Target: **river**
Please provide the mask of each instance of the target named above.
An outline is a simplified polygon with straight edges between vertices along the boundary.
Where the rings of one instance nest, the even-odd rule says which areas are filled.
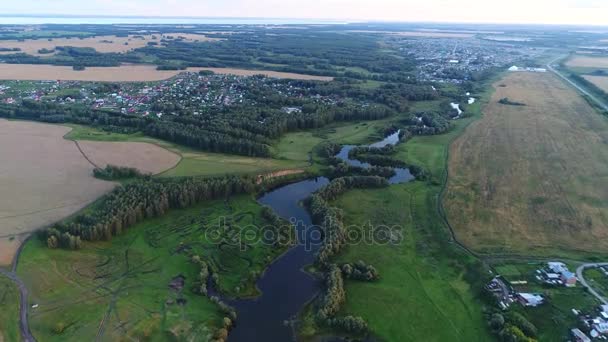
[[[235,327],[230,331],[228,340],[233,342],[250,341],[295,341],[295,328],[289,323],[296,319],[298,314],[307,302],[311,301],[321,288],[321,281],[304,271],[305,267],[314,263],[315,253],[320,245],[320,241],[311,241],[315,231],[310,215],[302,203],[309,196],[329,183],[329,178],[319,177],[283,186],[267,193],[258,199],[259,203],[270,207],[281,217],[295,223],[299,243],[288,251],[269,266],[257,283],[262,295],[254,299],[240,299],[236,300],[224,299],[224,301],[235,308],[238,316]],[[348,152],[356,146],[346,144],[337,156],[350,164],[363,167],[369,167],[372,165],[348,158]],[[395,169],[397,174],[389,180],[391,184],[407,182],[415,179],[407,169]],[[399,131],[370,146],[379,147],[396,144],[399,140]]]

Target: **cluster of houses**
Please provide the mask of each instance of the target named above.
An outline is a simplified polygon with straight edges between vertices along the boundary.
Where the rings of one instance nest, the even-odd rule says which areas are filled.
[[[477,73],[494,68],[499,68],[516,63],[520,60],[539,56],[540,50],[529,47],[517,46],[507,42],[501,42],[468,38],[461,39],[455,38],[436,38],[426,39],[417,37],[408,39],[400,38],[395,43],[400,51],[417,60],[417,78],[422,80],[443,83],[453,83],[457,84],[469,80],[472,73]]]
[[[503,309],[507,309],[512,303],[516,302],[525,307],[536,307],[545,303],[545,298],[542,294],[516,291],[512,285],[526,285],[527,281],[523,280],[513,281],[508,281],[503,277],[499,275],[494,278],[486,286],[486,290],[492,293],[497,299],[499,306]],[[535,271],[535,278],[540,282],[549,285],[557,286],[574,287],[577,283],[576,275],[569,270],[566,264],[556,261],[552,261],[547,263],[544,267]]]
[[[545,302],[545,298],[540,294],[524,292],[517,292],[508,281],[501,276],[496,276],[486,285],[486,289],[496,297],[499,305],[503,310],[507,309],[511,304],[516,302],[525,307],[536,307],[543,304]],[[519,282],[517,283],[524,284],[528,282]]]
[[[584,315],[574,310],[576,314],[579,314],[579,318],[581,322],[580,328],[574,328],[570,330],[573,342],[590,342],[593,340],[608,340],[608,305],[600,305],[593,315]]]
[[[551,285],[556,285],[570,287],[575,287],[577,282],[576,275],[568,269],[568,267],[564,263],[560,262],[548,262],[545,268],[536,271],[536,277],[538,280]]]
[[[91,108],[111,110],[127,114],[151,115],[162,116],[163,112],[170,114],[175,113],[179,109],[186,110],[195,115],[204,113],[210,108],[222,108],[235,105],[255,105],[259,100],[256,94],[262,93],[270,96],[304,98],[305,97],[316,103],[335,105],[343,100],[333,95],[324,96],[313,92],[303,83],[278,80],[273,78],[255,77],[216,74],[212,75],[202,75],[197,73],[185,72],[167,80],[150,83],[114,83],[110,87],[94,82],[62,81],[42,81],[38,82],[14,81],[7,81],[0,84],[0,101],[6,104],[18,104],[22,100],[46,101],[61,104],[82,104]],[[286,107],[282,110],[288,113],[297,113],[302,110],[298,107]],[[65,96],[66,92],[72,96]]]

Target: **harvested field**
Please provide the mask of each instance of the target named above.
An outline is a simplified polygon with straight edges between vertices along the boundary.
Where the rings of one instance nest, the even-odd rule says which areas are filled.
[[[62,138],[71,129],[64,127],[37,123],[0,120],[0,204],[0,265],[9,264],[22,239],[30,232],[64,218],[79,210],[114,187],[113,183],[98,180],[92,177],[93,168],[82,155],[74,143]]]
[[[89,67],[82,71],[74,71],[72,67],[48,65],[24,64],[0,64],[0,80],[62,80],[85,81],[116,82],[146,82],[164,80],[172,77],[182,72],[177,70],[156,70],[156,66],[148,65],[123,65],[119,67]],[[228,68],[189,68],[188,71],[197,72],[201,70],[210,70],[220,74],[230,74],[242,76],[249,76],[262,74],[269,77],[311,80],[329,81],[333,79],[332,77],[317,76],[291,73],[259,70],[252,70]]]
[[[157,81],[167,79],[177,75],[180,71],[166,70],[156,70],[156,66],[144,65],[126,65],[118,67],[90,67],[82,71],[74,71],[72,67],[47,65],[17,64],[0,64],[0,79],[7,80],[63,80],[86,81],[117,82],[140,82]]]
[[[603,90],[608,93],[608,76],[601,76],[583,75],[584,78]]]
[[[83,152],[89,160],[99,167],[104,167],[109,164],[119,166],[135,168],[145,173],[157,174],[174,167],[180,162],[181,156],[159,146],[153,144],[141,142],[110,142],[88,141],[79,141],[78,144]]]
[[[608,120],[595,112],[581,96],[552,74],[524,73],[511,73],[494,85],[496,90],[481,119],[471,124],[451,146],[450,151],[448,189],[444,200],[447,214],[459,240],[474,249],[483,252],[495,251],[535,254],[576,251],[608,252],[608,138]],[[497,102],[504,97],[527,105],[523,106],[502,105]]]
[[[589,67],[604,68],[608,68],[608,57],[602,57],[584,56],[576,55],[567,61],[565,65],[572,67]]]
[[[152,39],[154,35],[145,35],[137,36],[131,35],[127,37],[107,36],[100,36],[84,38],[55,38],[50,40],[46,39],[28,39],[23,41],[15,40],[8,40],[0,41],[0,47],[5,48],[20,48],[22,53],[37,56],[48,56],[52,54],[41,54],[37,51],[42,49],[53,50],[58,46],[68,46],[84,48],[92,48],[101,53],[124,53],[136,49],[144,47],[150,42],[156,42],[160,44],[161,39],[171,35],[175,39],[181,36],[186,42],[203,41],[217,41],[217,38],[208,38],[203,35],[175,33],[176,34],[156,35],[156,39]],[[11,54],[16,52],[0,52],[0,54]]]

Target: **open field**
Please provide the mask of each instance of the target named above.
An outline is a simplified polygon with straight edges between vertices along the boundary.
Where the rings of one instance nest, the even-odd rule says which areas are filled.
[[[22,239],[27,233],[61,219],[79,210],[114,187],[113,183],[98,180],[92,177],[93,166],[84,158],[74,143],[62,138],[70,129],[66,127],[28,122],[0,120],[0,200],[0,265],[5,265],[11,262],[12,258]]]
[[[608,68],[608,57],[603,57],[585,56],[575,55],[566,62],[566,65],[570,67],[587,67],[604,68]]]
[[[19,315],[19,293],[17,288],[12,281],[5,277],[0,275],[0,308],[3,308],[0,311],[0,342],[3,342],[20,341],[19,321],[18,323]]]
[[[307,167],[308,163],[304,161],[250,157],[204,152],[170,143],[162,140],[147,137],[140,133],[132,134],[123,134],[101,131],[91,127],[76,125],[68,125],[73,128],[64,138],[81,142],[86,141],[140,142],[155,144],[182,157],[177,165],[158,176],[165,177],[202,176],[216,176],[226,174],[261,174],[281,170]]]
[[[460,241],[479,252],[503,252],[528,254],[561,253],[568,251],[593,251],[597,253],[608,252],[608,188],[604,186],[608,181],[608,121],[593,110],[586,101],[553,74],[511,73],[495,84],[496,91],[485,109],[483,118],[475,122],[450,146],[449,183],[444,201],[448,217]],[[506,97],[525,106],[499,105],[498,100]]]
[[[397,245],[383,244],[370,245],[363,243],[347,247],[346,252],[338,258],[338,263],[364,260],[378,269],[382,278],[376,282],[346,281],[347,301],[343,310],[344,314],[360,315],[368,322],[374,334],[379,336],[380,340],[395,341],[490,341],[485,325],[480,304],[476,302],[469,285],[462,277],[461,270],[454,266],[458,257],[449,255],[448,246],[441,252],[439,246],[429,235],[433,229],[441,229],[442,224],[438,219],[432,196],[439,189],[425,183],[416,182],[408,184],[394,185],[387,189],[350,191],[334,203],[345,212],[345,225],[358,225],[370,223],[374,226],[383,225],[400,228],[405,239]],[[447,242],[447,236],[438,233],[433,237]]]
[[[99,167],[103,168],[107,165],[112,165],[135,168],[145,173],[158,174],[174,167],[179,163],[181,159],[180,155],[153,144],[142,142],[109,142],[81,141],[77,143],[89,160]]]
[[[62,80],[85,81],[116,82],[144,82],[164,80],[172,77],[182,72],[181,70],[157,70],[155,65],[124,65],[117,67],[88,67],[84,70],[80,71],[76,71],[71,67],[65,66],[26,64],[0,64],[0,80]],[[219,74],[227,74],[245,76],[262,75],[275,78],[283,78],[328,81],[334,78],[330,77],[317,76],[282,72],[228,68],[189,68],[188,71],[197,72],[203,70],[209,70]]]
[[[53,50],[57,47],[68,46],[82,48],[92,48],[101,53],[123,53],[147,46],[148,42],[156,42],[160,44],[160,40],[164,37],[171,36],[174,38],[183,37],[185,42],[204,41],[215,41],[220,40],[215,38],[208,38],[204,35],[176,33],[175,34],[157,35],[155,40],[152,35],[145,35],[137,36],[131,35],[127,37],[107,36],[99,36],[83,38],[57,38],[25,39],[24,41],[14,40],[0,40],[0,48],[20,48],[19,53],[24,53],[36,56],[49,56],[53,54],[41,54],[37,51],[42,49]],[[0,54],[12,54],[16,52],[0,52]]]
[[[379,130],[386,124],[387,120],[391,120],[395,118],[391,118],[381,120],[334,124],[328,126],[320,129],[287,133],[278,140],[274,146],[275,154],[279,158],[295,161],[304,162],[309,161],[309,155],[319,145],[327,141],[337,142],[343,144],[361,144],[371,142],[377,140],[382,140],[383,137],[379,134]]]
[[[590,82],[594,84],[601,89],[608,93],[608,76],[600,76],[584,75],[583,77]]]
[[[48,249],[45,244],[34,238],[26,244],[19,263],[18,274],[30,289],[30,303],[40,305],[29,312],[32,333],[40,341],[112,341],[128,339],[137,340],[208,340],[212,331],[220,326],[224,315],[208,298],[193,292],[200,268],[190,261],[193,255],[199,255],[219,276],[219,284],[223,292],[233,296],[249,296],[257,294],[252,273],[262,271],[282,250],[268,244],[254,243],[241,246],[209,240],[210,231],[218,228],[224,238],[234,231],[220,225],[221,219],[240,227],[262,227],[268,224],[261,216],[261,207],[251,196],[238,196],[227,200],[209,201],[187,209],[173,210],[160,218],[150,219],[134,226],[110,242],[87,243],[83,249],[76,251]],[[180,276],[184,276],[184,284],[178,288],[170,288],[170,282]]]

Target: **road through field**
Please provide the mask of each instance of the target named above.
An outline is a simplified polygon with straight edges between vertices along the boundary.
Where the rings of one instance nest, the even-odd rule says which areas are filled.
[[[588,289],[590,293],[603,303],[603,304],[608,305],[608,300],[602,296],[588,284],[584,277],[583,273],[585,269],[590,268],[594,268],[608,266],[608,263],[588,263],[580,266],[576,269],[577,277],[582,285]]]

